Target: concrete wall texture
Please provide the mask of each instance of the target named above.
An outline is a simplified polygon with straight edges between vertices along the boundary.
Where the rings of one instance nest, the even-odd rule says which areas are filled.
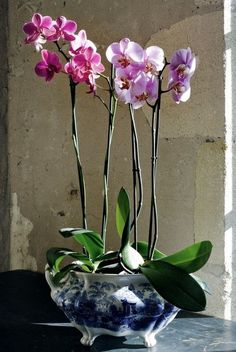
[[[8,134],[1,132],[1,178],[5,180],[5,186],[1,185],[1,197],[6,203],[0,215],[6,218],[5,227],[1,224],[0,240],[3,244],[4,252],[0,259],[1,270],[22,268],[43,271],[45,263],[45,253],[48,247],[55,246],[74,247],[73,242],[62,239],[58,234],[58,228],[81,226],[81,216],[75,160],[70,135],[70,101],[68,85],[65,76],[61,75],[48,84],[36,77],[33,70],[39,56],[32,47],[23,45],[22,24],[30,19],[34,11],[57,18],[60,14],[77,21],[80,29],[86,29],[89,38],[94,41],[103,57],[107,46],[112,42],[127,36],[144,46],[158,45],[164,49],[167,59],[176,49],[190,46],[199,58],[198,69],[192,81],[192,97],[186,104],[176,105],[167,94],[163,99],[160,136],[158,175],[159,240],[158,245],[160,250],[170,253],[196,241],[208,239],[214,243],[214,249],[210,262],[199,275],[209,283],[212,293],[208,298],[207,312],[223,318],[225,310],[225,280],[229,277],[225,270],[224,206],[225,192],[225,144],[224,53],[225,49],[223,0],[121,0],[117,1],[103,0],[63,0],[48,1],[10,0],[1,2],[1,9],[8,17],[8,29],[4,35],[8,37],[8,47],[3,51],[8,53],[3,72],[1,64],[1,83],[8,87],[7,103],[7,110],[1,111],[1,131],[7,123]],[[89,227],[100,232],[102,208],[102,178],[107,122],[106,111],[99,101],[84,93],[86,88],[81,87],[78,99],[79,131],[81,142],[81,155],[87,186],[88,219]],[[127,107],[120,103],[116,123],[112,153],[110,184],[110,218],[108,227],[108,249],[115,248],[114,238],[109,236],[115,234],[114,213],[116,197],[121,186],[131,189],[130,135]],[[143,240],[148,229],[150,169],[150,110],[146,108],[137,111],[136,118],[141,150],[141,159],[145,193],[143,210],[139,224],[139,232]],[[232,310],[231,319],[236,320],[236,307]],[[232,288],[229,295],[233,295]]]

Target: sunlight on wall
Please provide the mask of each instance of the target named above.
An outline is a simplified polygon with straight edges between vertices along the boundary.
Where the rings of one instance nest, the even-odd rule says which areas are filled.
[[[232,119],[232,67],[231,48],[226,48],[225,57],[225,124],[226,128],[225,137],[226,146],[227,146],[225,154],[225,216],[229,216],[233,210],[233,167],[232,163],[233,159],[232,150],[232,138],[233,140],[232,127],[233,122]],[[225,319],[231,319],[232,315],[232,302],[231,298],[232,290],[232,268],[233,232],[232,223],[229,222],[229,226],[225,228],[225,237],[224,241],[225,245],[224,249],[225,279],[225,284],[224,288],[225,294],[225,302],[224,315]],[[224,35],[226,36],[230,34],[231,30],[231,0],[225,0],[224,5]]]

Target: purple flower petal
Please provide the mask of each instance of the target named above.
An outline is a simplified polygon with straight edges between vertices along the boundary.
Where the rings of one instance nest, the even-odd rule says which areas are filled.
[[[45,17],[42,17],[41,24],[40,26],[45,28],[49,28],[48,29],[52,26],[53,22],[51,17],[49,16],[44,16]]]
[[[68,33],[68,32],[63,30],[63,37],[66,41],[70,41],[71,42],[75,40],[75,35],[74,35],[70,33]]]
[[[86,61],[85,55],[83,54],[79,54],[75,56],[74,57],[72,61],[72,63],[76,65],[77,66],[81,67],[85,65]]]
[[[25,23],[23,27],[23,30],[26,34],[31,35],[37,30],[37,27],[31,22],[27,23]]]
[[[134,109],[138,109],[144,106],[146,102],[145,100],[137,100],[135,101],[131,101],[131,103]]]
[[[42,15],[38,13],[35,13],[32,18],[32,20],[33,24],[37,27],[40,27],[41,25],[42,19]]]
[[[65,25],[67,20],[66,19],[64,16],[61,16],[57,18],[56,21],[57,24],[59,28],[61,28]]]
[[[44,49],[41,51],[41,55],[44,61],[47,63],[48,57],[49,57],[49,53],[48,50]]]
[[[133,82],[132,93],[132,95],[137,96],[138,96],[144,93],[146,89],[147,81],[147,77],[142,71],[136,78]]]
[[[152,64],[156,67],[157,71],[161,71],[164,66],[164,50],[157,46],[150,46],[145,50],[147,57],[148,62]]]
[[[38,76],[42,77],[46,77],[47,75],[47,64],[43,61],[41,61],[37,63],[35,67],[35,71]]]
[[[108,61],[112,63],[112,62],[114,56],[119,56],[120,58],[121,53],[119,43],[114,43],[109,46],[108,47],[106,51],[106,56]]]
[[[97,53],[94,53],[94,54],[91,59],[91,62],[96,65],[99,65],[101,62],[101,55]]]
[[[78,34],[78,37],[81,43],[81,46],[83,46],[87,40],[87,38],[86,31],[84,30],[80,30]]]
[[[170,69],[172,69],[172,70],[176,69],[179,65],[184,64],[190,67],[192,63],[194,56],[191,52],[191,49],[189,48],[185,49],[178,49],[172,57],[170,63]]]
[[[128,47],[130,42],[131,41],[127,38],[123,38],[119,43],[119,48],[121,53],[124,53]],[[114,44],[116,44],[115,42]]]
[[[126,50],[126,53],[133,61],[138,62],[142,61],[144,58],[144,51],[142,47],[138,44],[134,42],[129,42],[128,46]]]
[[[63,28],[63,30],[68,32],[73,33],[77,30],[77,23],[75,21],[69,20],[65,23],[65,24]]]

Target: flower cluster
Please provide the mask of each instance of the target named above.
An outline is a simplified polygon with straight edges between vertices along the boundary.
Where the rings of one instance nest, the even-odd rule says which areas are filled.
[[[34,44],[38,52],[41,51],[42,60],[36,64],[35,71],[37,75],[43,77],[46,81],[50,81],[53,77],[55,73],[63,72],[69,75],[74,83],[86,83],[90,88],[90,92],[94,92],[96,89],[95,79],[99,77],[99,73],[104,72],[104,67],[101,62],[101,56],[97,53],[97,49],[94,43],[87,39],[86,33],[83,29],[77,34],[75,34],[77,27],[76,21],[68,20],[63,16],[61,16],[54,21],[50,16],[43,16],[37,12],[33,16],[31,21],[24,24],[23,29],[26,35],[25,42],[27,44]],[[64,54],[67,62],[64,66],[64,71],[58,55],[54,52],[43,49],[43,46],[47,41],[54,42],[58,45],[60,39],[70,43],[68,55]]]
[[[150,104],[154,104],[158,97],[158,83],[156,78],[159,71],[163,69],[164,65],[164,53],[162,49],[156,46],[150,47],[144,50],[139,44],[131,41],[127,38],[123,38],[119,43],[116,42],[112,44],[107,48],[106,55],[108,61],[112,63],[116,69],[115,85],[115,89],[119,99],[124,102],[132,104],[136,109],[144,105],[146,101]]]
[[[173,56],[170,63],[169,68],[169,79],[168,86],[171,91],[172,97],[178,104],[180,101],[185,102],[190,98],[191,89],[190,86],[190,80],[196,68],[196,58],[192,55],[190,47],[186,49],[181,49],[177,51]]]
[[[176,50],[169,64],[165,59],[163,49],[157,46],[151,46],[145,49],[138,44],[125,37],[119,42],[112,43],[106,50],[106,56],[109,62],[113,64],[115,68],[115,90],[119,100],[132,105],[134,109],[140,108],[146,103],[152,106],[156,103],[161,93],[159,82],[162,72],[167,65],[169,66],[169,75],[167,91],[171,91],[172,97],[176,103],[188,101],[191,91],[190,84],[190,80],[196,68],[196,58],[192,53],[190,48]],[[81,83],[86,83],[89,87],[89,92],[95,92],[96,88],[96,80],[105,69],[101,62],[101,58],[94,43],[88,39],[85,30],[80,30],[76,35],[77,27],[77,23],[72,20],[68,20],[62,15],[54,21],[50,16],[46,16],[36,13],[33,16],[31,21],[24,24],[23,29],[26,35],[25,44],[34,44],[38,52],[41,50],[42,60],[37,63],[35,69],[36,74],[48,81],[52,79],[55,73],[63,72],[69,75],[70,79],[76,84]],[[42,48],[47,41],[56,43],[58,49],[60,50],[67,62],[63,67],[58,55],[54,52]],[[66,55],[58,44],[60,39],[64,42],[69,42],[69,49]]]
[[[158,98],[158,92],[160,73],[168,63],[165,62],[163,49],[157,46],[151,46],[145,49],[138,44],[129,40],[127,37],[118,42],[113,43],[107,48],[106,55],[108,61],[112,63],[116,69],[115,88],[118,98],[126,103],[130,103],[136,109],[142,107],[146,102],[152,106]],[[170,72],[168,86],[168,90],[171,90],[173,99],[178,103],[181,101],[187,101],[190,96],[190,79],[194,72],[196,65],[196,59],[192,54],[190,48],[178,50],[173,56],[169,65]]]

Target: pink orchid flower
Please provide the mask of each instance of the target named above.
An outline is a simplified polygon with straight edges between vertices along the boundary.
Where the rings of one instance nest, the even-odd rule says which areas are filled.
[[[196,68],[196,58],[192,53],[190,48],[186,48],[188,49],[180,49],[175,52],[171,59],[169,67],[170,73],[173,79],[177,81],[177,79],[181,81],[191,77],[193,75]]]
[[[46,81],[50,81],[53,77],[55,72],[56,73],[60,73],[62,66],[60,62],[59,58],[57,54],[53,52],[49,52],[48,50],[44,49],[41,52],[42,58],[43,60],[37,63],[35,67],[35,71],[38,76],[43,77],[44,77]]]
[[[154,75],[150,77],[145,74],[142,71],[133,82],[133,86],[131,92],[131,105],[132,103],[134,109],[137,109],[145,105],[146,102],[152,105],[153,104],[155,103],[158,97],[158,84],[157,79]]]
[[[125,102],[126,104],[131,102],[131,91],[134,79],[137,75],[138,74],[134,75],[132,70],[130,66],[125,69],[119,68],[116,69],[116,76],[114,80],[115,86],[115,90],[117,94],[119,100]]]
[[[85,82],[91,87],[95,87],[95,78],[99,78],[99,75],[96,75],[104,71],[105,69],[101,62],[101,57],[93,48],[89,47],[84,52],[77,55],[72,58],[65,66],[65,72],[69,74],[75,83],[80,83]]]
[[[117,68],[125,68],[130,65],[130,64],[143,62],[144,55],[144,51],[142,47],[138,44],[129,40],[128,38],[123,38],[119,43],[117,42],[112,43],[107,49],[106,52],[106,56],[109,62],[111,62]]]
[[[169,67],[169,74],[168,89],[171,89],[171,93],[173,100],[177,103],[182,102],[186,102],[190,97],[191,93],[190,80],[196,68],[196,57],[192,53],[190,48],[185,49],[180,49],[175,52],[171,59]]]
[[[118,96],[119,100],[133,105],[134,109],[137,109],[145,105],[146,102],[153,105],[158,97],[158,87],[157,80],[155,76],[151,76],[151,77],[147,75],[142,71],[135,77],[132,76],[132,71],[128,72],[127,70],[117,69],[116,72],[115,85],[115,89]]]
[[[156,74],[163,69],[164,65],[164,50],[157,46],[151,46],[145,49],[145,51],[144,66],[145,64],[144,71],[148,74]]]
[[[23,29],[26,35],[25,42],[27,44],[34,43],[37,49],[43,48],[42,47],[42,43],[43,45],[46,41],[48,36],[52,35],[56,31],[53,27],[53,22],[51,17],[49,16],[43,16],[39,13],[35,13],[33,16],[31,21],[24,24]]]
[[[70,55],[73,56],[85,51],[88,47],[91,47],[95,52],[97,49],[94,43],[91,41],[87,39],[86,31],[84,30],[80,30],[78,34],[79,35],[75,35],[75,40],[71,42],[71,46],[69,50]]]
[[[62,38],[67,41],[71,41],[75,40],[76,37],[74,33],[77,29],[77,25],[75,21],[71,20],[67,20],[66,17],[62,16],[59,16],[56,21],[53,22],[53,26],[55,30],[55,33],[48,37],[47,39],[51,41],[56,41]]]
[[[181,102],[185,102],[189,99],[191,94],[190,79],[188,79],[180,81],[176,81],[172,79],[169,80],[168,88],[171,89],[171,94],[174,101],[178,104]]]

